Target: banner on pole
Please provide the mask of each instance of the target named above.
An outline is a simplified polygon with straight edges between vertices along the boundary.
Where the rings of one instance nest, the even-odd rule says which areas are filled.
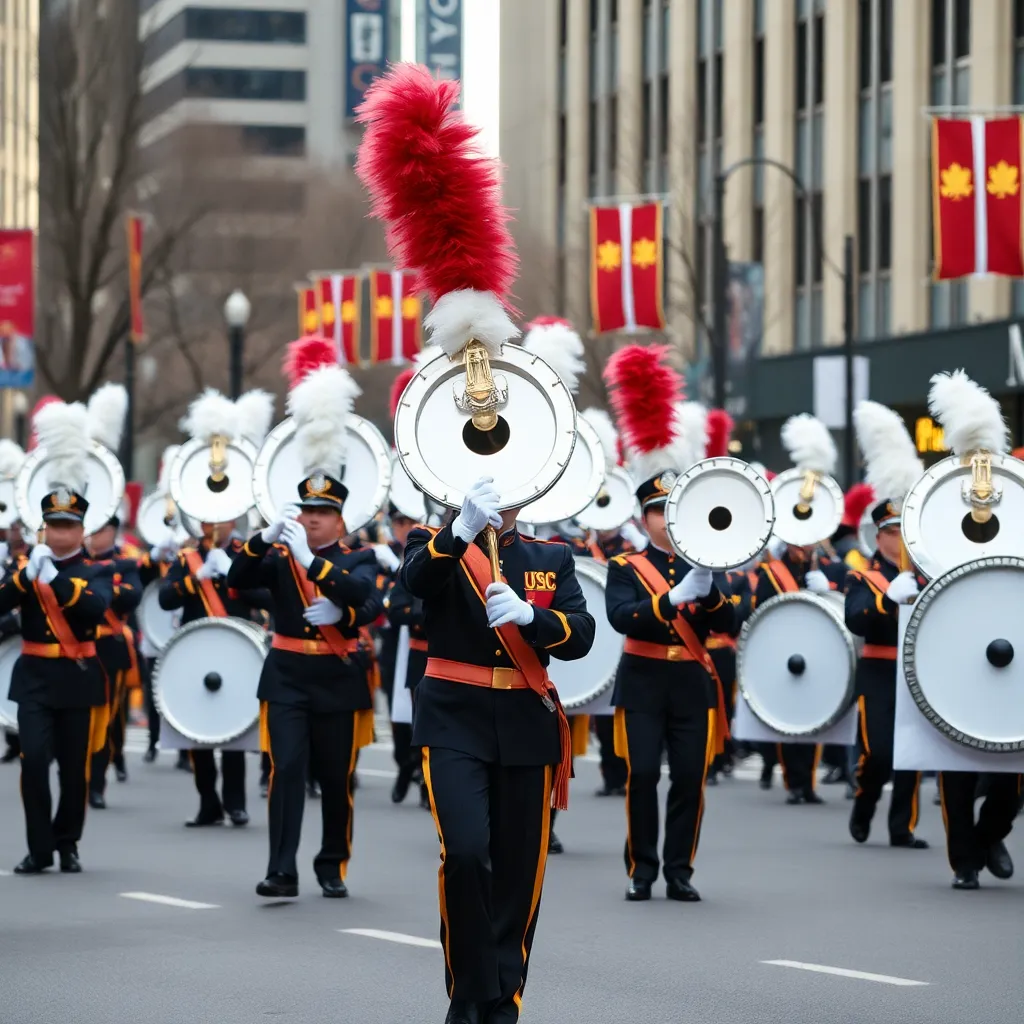
[[[462,43],[463,23],[462,0],[418,0],[417,21],[417,60],[428,67],[436,77],[446,80],[460,80],[462,73]]]
[[[130,326],[131,340],[137,344],[145,339],[145,332],[142,303],[143,222],[141,216],[129,214],[127,218],[127,245],[129,280]]]
[[[317,334],[320,330],[320,314],[316,287],[301,283],[296,285],[298,309],[298,328],[300,337],[313,334]]]
[[[422,347],[422,303],[415,289],[415,275],[411,273],[385,270],[371,270],[369,274],[370,288],[370,362],[374,364],[384,362],[399,365],[412,360]]]
[[[346,0],[346,43],[345,114],[347,118],[353,118],[366,90],[375,78],[384,72],[389,54],[389,9],[387,0]]]
[[[34,383],[34,233],[28,229],[0,230],[0,388],[27,389]]]

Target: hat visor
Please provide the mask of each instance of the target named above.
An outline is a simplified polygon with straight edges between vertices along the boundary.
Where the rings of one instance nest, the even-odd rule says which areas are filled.
[[[655,508],[664,508],[667,500],[667,495],[657,495],[649,498],[644,501],[641,506],[643,511]]]
[[[897,514],[895,515],[884,518],[877,523],[877,529],[880,530],[887,527],[896,526],[900,526],[902,521],[901,519],[901,515]]]
[[[43,515],[43,522],[52,522],[59,521],[72,522],[80,524],[84,523],[84,516],[70,512],[48,512]]]
[[[342,510],[342,503],[334,499],[324,498],[309,498],[299,501],[298,506],[303,509],[326,508],[336,511],[340,514]]]

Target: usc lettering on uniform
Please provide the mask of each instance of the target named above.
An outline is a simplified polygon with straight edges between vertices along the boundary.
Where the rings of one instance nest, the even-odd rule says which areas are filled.
[[[557,573],[553,572],[533,571],[529,571],[524,573],[524,589],[527,591],[547,591],[554,592],[556,588]]]

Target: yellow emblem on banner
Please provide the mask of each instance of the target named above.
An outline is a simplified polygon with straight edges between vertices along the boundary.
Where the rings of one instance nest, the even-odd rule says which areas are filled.
[[[608,240],[598,244],[596,255],[598,269],[604,271],[613,271],[619,269],[622,263],[622,244]]]
[[[647,269],[655,265],[657,261],[657,243],[651,238],[641,238],[634,241],[632,245],[632,264],[640,269]]]
[[[319,326],[319,317],[315,309],[309,309],[305,311],[303,320],[305,332],[311,334],[318,330]]]
[[[940,171],[940,195],[945,198],[957,201],[971,196],[973,192],[972,173],[970,169],[963,166],[954,161],[949,167]]]
[[[394,308],[392,298],[387,295],[381,295],[376,297],[375,306],[375,314],[377,318],[389,318],[393,316]]]
[[[356,303],[352,300],[343,300],[341,309],[342,322],[348,324],[355,322],[356,314]]]
[[[1009,196],[1017,195],[1019,191],[1019,171],[1016,166],[1012,166],[1004,160],[1000,160],[996,165],[988,167],[988,175],[987,192],[998,199],[1003,199]]]
[[[415,296],[407,296],[402,299],[401,308],[402,318],[408,320],[418,319],[421,311],[421,304],[419,299]]]

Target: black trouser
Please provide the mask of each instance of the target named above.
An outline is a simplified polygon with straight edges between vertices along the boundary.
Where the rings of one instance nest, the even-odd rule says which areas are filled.
[[[600,760],[600,768],[605,788],[610,789],[621,789],[626,786],[627,776],[627,767],[624,759],[615,754],[614,743],[614,715],[599,715],[594,717],[596,734],[599,742]]]
[[[1022,776],[1006,773],[944,772],[939,773],[939,789],[947,841],[947,851],[949,862],[954,871],[979,870],[985,866],[989,847],[1007,836],[1018,813]],[[984,790],[984,800],[975,820],[975,802],[979,795],[979,782]]]
[[[21,786],[29,851],[40,865],[52,865],[54,852],[73,851],[81,837],[84,826],[88,780],[92,708],[55,709],[30,701],[18,705],[19,734],[22,749]],[[50,766],[53,759],[57,762],[59,773],[59,801],[56,815],[51,817]]]
[[[5,730],[5,737],[7,749],[15,756],[20,755],[21,748],[17,732],[10,730]]]
[[[656,713],[620,709],[616,714],[624,716],[626,741],[627,783],[626,809],[627,827],[625,859],[630,878],[654,882],[658,876],[659,806],[657,788],[661,774],[662,753],[667,747],[670,783],[666,808],[663,873],[666,879],[690,880],[697,850],[704,807],[704,786],[713,751],[714,708],[707,708],[705,691],[693,688],[692,708]]]
[[[213,748],[189,750],[193,770],[195,785],[201,799],[199,814],[200,818],[222,817],[225,811],[246,810],[245,782],[245,752],[238,750],[224,750],[221,754],[222,786],[223,802],[217,791],[218,774]]]
[[[160,716],[155,703],[153,688],[153,679],[156,662],[155,658],[146,657],[139,660],[141,678],[144,690],[144,699],[148,729],[148,744],[151,749],[155,749],[159,741],[160,731]]]
[[[816,784],[816,771],[821,752],[821,746],[814,744],[780,743],[777,747],[777,758],[782,767],[785,788],[792,793],[808,793],[814,791]]]
[[[439,893],[442,944],[445,952],[445,983],[450,998],[478,1002],[501,1000],[504,1007],[517,1006],[522,997],[537,920],[548,847],[552,766],[509,767],[482,762],[467,754],[443,748],[423,748],[423,773],[441,846]]]
[[[909,836],[916,828],[919,812],[919,793],[921,773],[914,771],[893,771],[893,753],[895,718],[895,690],[891,695],[882,692],[858,697],[859,721],[857,744],[858,761],[855,774],[856,790],[853,814],[855,820],[866,826],[870,824],[885,785],[892,777],[893,783],[888,820],[890,838],[897,839]]]
[[[299,878],[296,860],[306,796],[307,771],[310,765],[321,790],[322,840],[320,849],[314,859],[314,870],[319,880],[344,879],[351,853],[353,822],[353,792],[351,783],[356,761],[355,732],[355,712],[315,713],[300,707],[268,702],[267,713],[270,746],[271,770],[268,807],[270,850],[267,874]]]
[[[128,696],[122,673],[117,673],[117,681],[112,690],[112,696],[109,708],[109,719],[105,741],[102,746],[91,755],[89,786],[91,791],[100,794],[105,792],[107,769],[112,760],[116,767],[123,767],[124,763],[123,749],[126,728]]]

